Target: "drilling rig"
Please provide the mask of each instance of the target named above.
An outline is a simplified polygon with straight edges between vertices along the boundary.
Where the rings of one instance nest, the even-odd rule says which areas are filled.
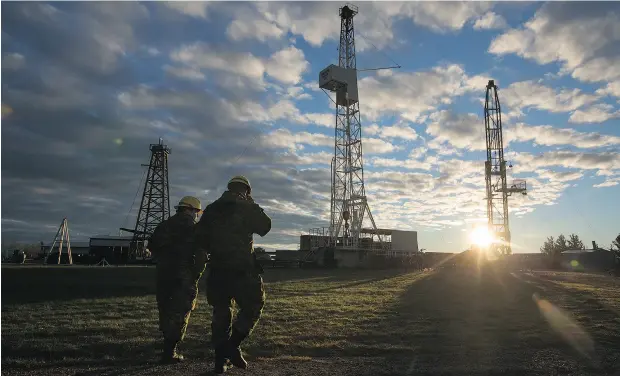
[[[148,167],[148,169],[140,206],[134,229],[121,228],[121,230],[128,232],[133,233],[133,237],[128,255],[129,259],[133,259],[144,256],[146,243],[158,225],[170,216],[169,186],[168,171],[168,157],[170,150],[167,145],[163,144],[163,139],[159,138],[159,143],[150,145],[151,156],[149,165],[143,164],[142,167]]]
[[[336,117],[334,155],[331,164],[331,202],[330,225],[328,229],[314,229],[314,239],[323,239],[323,244],[318,244],[332,249],[336,248],[354,250],[360,250],[373,243],[373,237],[378,236],[379,249],[385,249],[386,243],[382,241],[381,232],[377,227],[368,204],[364,184],[364,176],[361,127],[357,75],[354,26],[353,19],[358,12],[358,7],[348,4],[339,9],[341,24],[338,65],[330,65],[319,73],[319,88],[335,93]],[[371,224],[372,228],[362,228],[366,214]],[[362,235],[370,235],[365,240]]]
[[[508,187],[506,172],[506,162],[504,158],[501,112],[500,103],[496,86],[494,80],[489,80],[486,89],[486,96],[484,109],[487,153],[487,159],[485,163],[486,196],[487,206],[488,229],[494,240],[490,247],[494,253],[502,255],[511,255],[511,237],[509,225],[508,197],[515,193],[527,194],[526,180],[520,179],[515,180]]]

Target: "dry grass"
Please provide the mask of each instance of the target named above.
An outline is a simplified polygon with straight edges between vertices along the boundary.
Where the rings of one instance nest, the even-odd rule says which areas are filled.
[[[620,283],[612,277],[587,274],[538,272],[514,274],[494,270],[440,271],[425,273],[406,273],[398,271],[294,270],[266,270],[268,302],[258,328],[244,347],[252,364],[252,375],[488,375],[611,375],[620,368]],[[156,364],[159,346],[154,294],[154,269],[149,267],[121,267],[99,268],[77,267],[2,267],[2,375],[201,375],[211,368],[209,329],[210,311],[203,294],[192,317],[183,350],[190,360],[180,366],[160,366]],[[562,331],[557,331],[541,315],[532,297],[535,292],[559,308],[595,343],[590,352],[578,352]],[[230,374],[243,374],[238,369]]]

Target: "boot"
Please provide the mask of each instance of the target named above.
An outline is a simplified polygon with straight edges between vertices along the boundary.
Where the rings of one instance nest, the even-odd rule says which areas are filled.
[[[226,344],[216,347],[215,351],[214,374],[222,374],[227,371],[229,365],[228,360],[226,357],[227,348],[227,344]]]
[[[169,340],[164,340],[164,347],[161,359],[162,363],[169,364],[177,363],[183,361],[184,359],[183,355],[176,353],[177,346],[177,342]]]
[[[241,343],[248,335],[242,334],[233,328],[230,338],[228,342],[228,358],[232,364],[236,367],[243,369],[247,369],[247,363],[242,354],[240,347]]]

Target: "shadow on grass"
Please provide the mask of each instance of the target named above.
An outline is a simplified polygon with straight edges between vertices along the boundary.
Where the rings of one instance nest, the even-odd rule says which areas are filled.
[[[293,355],[313,358],[374,357],[377,365],[367,372],[372,375],[379,370],[389,368],[391,374],[441,375],[446,374],[461,375],[465,374],[544,375],[578,372],[582,374],[612,375],[613,363],[600,364],[597,360],[582,357],[551,328],[541,315],[538,307],[532,298],[535,293],[541,294],[546,286],[528,284],[508,272],[488,268],[481,271],[473,270],[443,269],[413,281],[402,294],[398,302],[386,307],[378,314],[355,322],[356,330],[350,333],[330,335],[332,344],[313,347],[291,343],[285,347],[272,345],[248,350],[255,356],[269,357],[282,352]],[[596,350],[609,354],[620,351],[617,344]],[[370,283],[372,281],[359,281],[354,284]],[[558,290],[549,294],[562,294]],[[322,338],[314,338],[318,343]],[[314,334],[306,333],[309,338]]]
[[[78,299],[101,299],[119,297],[129,297],[151,295],[155,295],[155,267],[118,267],[51,266],[47,267],[9,267],[2,268],[2,305],[20,304],[64,301]],[[263,277],[266,283],[274,283],[293,282],[304,283],[304,280],[320,280],[325,283],[351,281],[351,284],[363,279],[382,278],[390,278],[407,272],[400,270],[386,270],[382,271],[362,270],[344,270],[340,269],[328,270],[304,269],[266,269]],[[204,289],[205,277],[203,276],[200,287]]]

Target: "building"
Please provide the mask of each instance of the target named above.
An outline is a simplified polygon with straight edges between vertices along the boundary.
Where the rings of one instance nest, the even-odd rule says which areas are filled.
[[[563,268],[576,271],[603,271],[608,270],[614,267],[616,262],[616,256],[614,252],[603,249],[597,248],[598,249],[568,250],[561,253],[561,264]]]
[[[418,240],[416,231],[405,231],[389,229],[362,229],[359,247],[354,249],[341,246],[344,242],[342,238],[338,239],[338,245],[334,248],[328,247],[329,241],[329,229],[325,228],[312,229],[308,235],[300,235],[300,252],[305,253],[301,261],[312,262],[320,266],[352,268],[359,267],[372,267],[377,262],[377,258],[395,258],[412,257],[419,252]],[[374,235],[382,236],[382,243],[373,239]]]
[[[89,247],[90,245],[90,252],[94,257],[98,261],[104,258],[110,263],[119,263],[126,262],[128,257],[129,251],[133,238],[132,236],[120,236],[98,235],[90,238]]]
[[[90,247],[89,242],[70,242],[72,255],[88,255],[90,252]],[[53,249],[52,249],[52,243],[45,243],[41,242],[41,253],[46,255],[52,253],[58,253],[60,245],[60,241],[57,241]],[[65,253],[68,251],[66,241],[63,244],[62,252]]]

